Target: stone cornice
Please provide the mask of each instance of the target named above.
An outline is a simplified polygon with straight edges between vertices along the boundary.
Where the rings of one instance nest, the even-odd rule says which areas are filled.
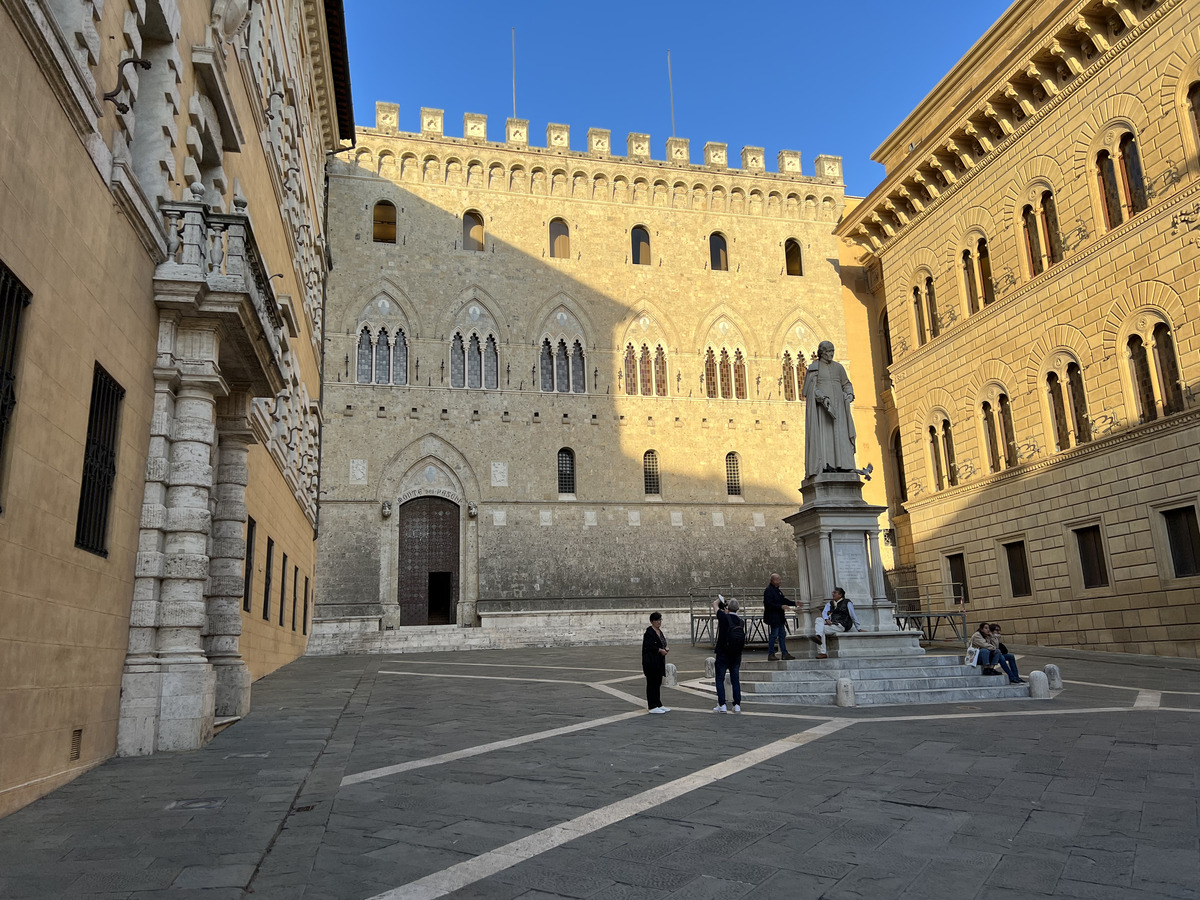
[[[1165,433],[1184,430],[1200,423],[1200,409],[1194,409],[1146,424],[1134,426],[1124,431],[1103,437],[1037,461],[1020,465],[966,484],[931,493],[927,497],[917,500],[911,498],[903,504],[910,514],[921,512],[934,505],[952,499],[960,499],[1014,479],[1024,479],[1051,469],[1076,462],[1087,456],[1106,452],[1122,444],[1149,440]]]

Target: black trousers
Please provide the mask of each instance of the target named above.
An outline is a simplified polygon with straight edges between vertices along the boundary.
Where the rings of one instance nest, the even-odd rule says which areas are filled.
[[[662,706],[661,697],[661,686],[663,679],[663,675],[658,673],[651,674],[646,672],[647,685],[646,693],[648,709],[655,709]]]

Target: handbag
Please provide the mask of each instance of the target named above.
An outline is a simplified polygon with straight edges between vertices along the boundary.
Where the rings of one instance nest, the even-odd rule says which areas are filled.
[[[971,647],[967,649],[964,658],[964,664],[968,666],[974,666],[978,665],[978,656],[981,648]]]

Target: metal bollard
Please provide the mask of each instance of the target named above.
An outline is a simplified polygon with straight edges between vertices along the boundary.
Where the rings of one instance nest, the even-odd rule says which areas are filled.
[[[1050,699],[1050,690],[1048,680],[1046,674],[1040,670],[1030,673],[1029,678],[1030,699],[1042,700],[1046,700]]]
[[[836,685],[836,702],[839,707],[854,707],[856,704],[854,687],[851,679],[847,677],[837,679]]]
[[[1063,690],[1063,683],[1060,670],[1058,666],[1054,664],[1049,664],[1045,666],[1044,671],[1047,678],[1050,690]]]

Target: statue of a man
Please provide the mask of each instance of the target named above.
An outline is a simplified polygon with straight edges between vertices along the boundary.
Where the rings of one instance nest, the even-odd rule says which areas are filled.
[[[818,348],[818,358],[807,367],[802,392],[807,405],[805,420],[805,478],[829,471],[855,471],[854,461],[856,432],[851,413],[851,404],[854,398],[852,386],[843,367],[834,360],[835,345],[828,341],[822,341]]]

